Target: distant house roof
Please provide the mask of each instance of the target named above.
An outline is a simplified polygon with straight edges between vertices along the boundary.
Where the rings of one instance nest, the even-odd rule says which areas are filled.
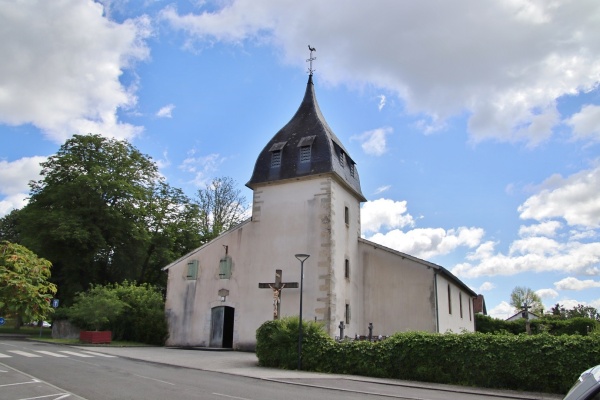
[[[366,201],[361,191],[359,176],[355,163],[339,140],[328,125],[320,110],[316,98],[311,73],[309,77],[304,97],[297,111],[290,121],[273,136],[260,153],[255,164],[252,176],[246,185],[252,189],[261,184],[327,173],[332,173],[336,176],[362,201]]]
[[[524,314],[525,313],[524,311],[520,311],[505,320],[507,321],[514,321],[522,319],[524,319],[523,313]],[[528,315],[529,319],[537,319],[541,317],[531,312],[528,312]]]
[[[476,298],[474,298],[473,302],[474,312],[480,314],[487,315],[487,311],[484,297],[482,294],[478,294]]]

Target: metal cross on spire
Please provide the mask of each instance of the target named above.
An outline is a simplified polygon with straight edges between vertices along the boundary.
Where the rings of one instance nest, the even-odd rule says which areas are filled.
[[[316,60],[316,57],[313,57],[313,52],[317,50],[309,45],[308,46],[308,47],[310,51],[310,58],[306,60],[306,62],[310,62],[308,71],[311,76],[315,70],[312,68],[312,61]]]

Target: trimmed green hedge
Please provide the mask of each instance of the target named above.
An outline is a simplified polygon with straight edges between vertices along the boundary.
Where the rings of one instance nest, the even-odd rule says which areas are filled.
[[[303,323],[303,369],[321,372],[361,375],[386,378],[503,389],[565,394],[582,372],[600,363],[600,336],[596,334],[588,336],[569,335],[555,336],[547,334],[531,335],[497,335],[478,333],[450,334],[437,334],[417,332],[398,333],[381,342],[355,341],[337,342],[330,338],[316,322]],[[256,352],[260,365],[288,369],[297,369],[298,317],[266,322],[257,331],[257,345]]]
[[[580,317],[576,318],[562,319],[551,316],[543,316],[545,317],[530,320],[530,326],[532,334],[547,333],[553,335],[586,335],[600,329],[600,322],[590,318]],[[526,332],[526,321],[523,319],[512,321],[507,321],[479,314],[476,314],[476,331],[483,333],[505,333],[520,334]]]

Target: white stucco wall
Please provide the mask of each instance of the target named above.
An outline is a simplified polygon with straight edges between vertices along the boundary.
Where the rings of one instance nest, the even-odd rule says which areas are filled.
[[[281,269],[284,282],[300,282],[300,263],[293,255],[300,253],[310,254],[304,265],[303,318],[323,321],[330,332],[335,334],[336,322],[344,312],[346,299],[354,298],[347,286],[338,287],[337,282],[345,282],[344,273],[345,256],[351,259],[351,265],[356,263],[356,242],[359,232],[359,203],[330,176],[323,176],[262,186],[254,189],[252,221],[228,232],[168,267],[169,276],[166,308],[170,329],[169,345],[207,346],[210,336],[211,307],[223,305],[235,308],[234,337],[234,348],[252,347],[255,342],[255,330],[265,321],[273,318],[273,290],[258,288],[258,282],[274,282],[276,269]],[[281,316],[299,315],[299,289],[284,288],[281,295]],[[231,279],[220,279],[218,275],[219,260],[225,253],[226,245],[233,262]],[[186,280],[187,262],[191,259],[198,259],[200,265],[198,279],[193,281]],[[230,290],[226,302],[221,302],[218,293],[219,289]],[[347,205],[351,217],[347,227],[344,219],[344,209]]]
[[[374,324],[373,335],[390,335],[397,332],[410,331],[419,331],[436,332],[435,297],[435,290],[433,269],[428,267],[398,253],[368,241],[362,241],[358,244],[364,267],[364,284],[365,290],[363,319],[361,329],[358,334],[366,335],[369,321]]]
[[[444,333],[449,332],[460,333],[464,331],[471,332],[475,330],[473,307],[473,300],[468,292],[456,285],[456,283],[446,277],[442,274],[436,274],[438,299],[438,310],[439,332]]]

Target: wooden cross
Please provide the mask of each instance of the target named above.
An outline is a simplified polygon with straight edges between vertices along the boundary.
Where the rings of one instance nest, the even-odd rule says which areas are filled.
[[[280,312],[281,292],[284,287],[291,288],[298,288],[298,282],[282,282],[282,270],[277,269],[275,275],[275,282],[271,283],[259,283],[257,287],[264,289],[273,289],[273,319],[275,320],[279,319]]]

